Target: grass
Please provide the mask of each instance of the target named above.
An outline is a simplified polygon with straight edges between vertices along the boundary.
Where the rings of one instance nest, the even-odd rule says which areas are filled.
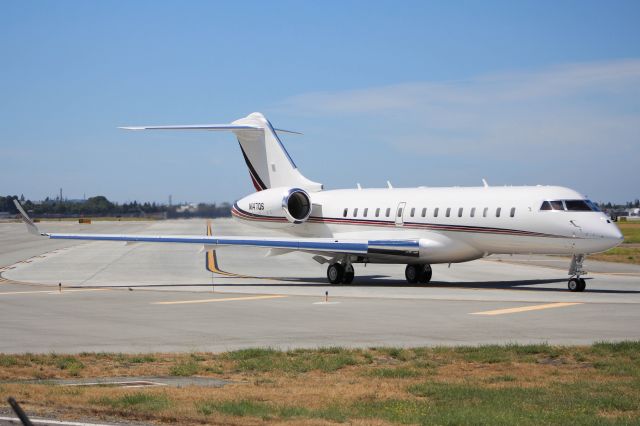
[[[417,377],[422,376],[420,372],[414,369],[405,367],[399,367],[395,368],[379,368],[367,371],[363,374],[370,377],[375,377],[388,379],[393,378],[399,378],[401,379],[406,378]]]
[[[188,360],[182,361],[176,364],[170,368],[169,373],[172,376],[192,376],[196,374],[199,370],[199,364],[190,359]]]
[[[160,424],[253,424],[268,422],[297,425],[337,423],[360,424],[525,424],[640,424],[640,341],[600,343],[589,346],[524,345],[417,348],[380,348],[358,349],[328,348],[282,351],[271,349],[249,349],[219,354],[204,353],[131,355],[122,354],[38,355],[0,355],[0,398],[15,396],[29,413],[45,415],[62,408],[80,418],[94,417]],[[224,378],[234,382],[222,388],[192,386],[155,388],[136,390],[108,387],[65,388],[46,384],[10,383],[40,375],[50,378],[69,378],[74,374],[82,377],[192,375]]]
[[[170,399],[164,394],[158,394],[142,392],[135,392],[137,393],[126,394],[115,398],[109,397],[104,397],[91,401],[96,404],[109,407],[115,410],[123,410],[147,413],[151,413],[169,408],[172,404]]]
[[[619,246],[602,253],[590,255],[588,257],[597,260],[634,264],[640,264],[640,241],[640,222],[618,222],[617,224],[624,236],[624,242]]]
[[[0,367],[10,367],[15,366],[18,362],[15,356],[0,354]]]
[[[640,221],[638,222],[617,222],[617,225],[623,234],[624,236],[624,243],[640,244]]]
[[[58,368],[62,370],[67,370],[73,376],[79,375],[80,370],[84,368],[84,364],[80,361],[74,357],[70,356],[65,356],[57,359],[55,363]]]
[[[297,374],[317,370],[324,372],[333,372],[345,367],[366,362],[364,357],[359,356],[358,351],[350,351],[340,348],[322,348],[315,350],[296,350],[284,352],[268,349],[249,349],[231,352],[225,355],[226,359],[235,361],[235,372],[273,372]]]
[[[150,355],[145,355],[141,356],[135,356],[131,358],[130,357],[130,362],[133,363],[138,364],[155,362],[156,358]]]
[[[614,262],[636,264],[640,264],[640,247],[626,247],[623,243],[623,245],[613,248],[605,252],[591,255],[588,257],[593,259],[598,260]]]

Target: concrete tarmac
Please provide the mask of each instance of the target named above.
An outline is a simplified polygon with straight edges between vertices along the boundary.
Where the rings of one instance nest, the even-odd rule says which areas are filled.
[[[84,351],[135,352],[172,351],[222,351],[255,346],[285,348],[340,345],[348,347],[550,342],[556,344],[585,344],[603,340],[640,339],[640,274],[637,267],[617,264],[593,265],[600,272],[588,275],[586,293],[571,293],[566,290],[568,259],[522,256],[490,258],[462,264],[434,265],[433,281],[428,285],[406,285],[403,265],[357,265],[354,284],[333,286],[326,282],[326,267],[299,253],[265,258],[266,249],[229,248],[217,250],[218,268],[233,275],[213,274],[205,270],[204,255],[197,246],[100,242],[53,241],[28,235],[22,224],[0,224],[0,352],[80,352]],[[204,219],[149,222],[95,222],[91,225],[46,221],[39,225],[43,231],[60,232],[125,233],[201,235],[206,232]],[[213,221],[214,233],[221,235],[266,235],[273,233],[225,219]]]

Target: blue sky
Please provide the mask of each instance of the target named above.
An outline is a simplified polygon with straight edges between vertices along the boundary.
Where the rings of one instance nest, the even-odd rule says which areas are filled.
[[[226,123],[255,111],[263,112],[277,127],[302,131],[305,136],[284,136],[282,140],[304,174],[330,188],[383,186],[388,178],[396,186],[479,185],[484,176],[493,185],[552,184],[570,186],[599,201],[623,201],[640,197],[638,166],[640,152],[640,2],[533,1],[529,2],[248,2],[62,1],[58,2],[3,2],[0,8],[0,154],[0,194],[22,194],[34,200],[55,194],[61,186],[69,199],[100,194],[117,201],[144,200],[165,202],[171,193],[175,201],[234,201],[253,189],[233,135],[205,133],[147,133],[118,131],[119,125],[211,123]]]

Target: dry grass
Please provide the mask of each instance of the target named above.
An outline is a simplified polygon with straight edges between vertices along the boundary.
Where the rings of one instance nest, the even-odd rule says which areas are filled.
[[[640,341],[616,344],[601,344],[588,347],[556,347],[544,345],[414,349],[376,348],[357,350],[334,348],[282,352],[265,349],[255,349],[219,354],[202,353],[135,355],[107,354],[82,354],[77,356],[45,355],[0,355],[0,396],[17,398],[29,412],[71,418],[119,419],[184,424],[228,424],[247,425],[267,422],[281,424],[413,424],[474,423],[510,424],[558,423],[607,424],[640,422]],[[160,376],[173,374],[205,376],[233,380],[233,384],[220,388],[203,387],[130,389],[103,387],[63,387],[46,384],[6,383],[20,379],[127,376]]]
[[[627,244],[621,244],[621,245],[602,253],[593,254],[588,256],[590,259],[621,263],[640,264],[640,247],[636,244],[631,245]]]

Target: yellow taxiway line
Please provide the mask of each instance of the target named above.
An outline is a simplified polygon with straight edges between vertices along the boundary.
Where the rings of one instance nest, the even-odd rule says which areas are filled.
[[[234,301],[257,300],[265,299],[284,298],[288,296],[284,295],[265,295],[263,296],[257,296],[239,297],[225,298],[203,299],[176,301],[157,302],[153,302],[150,304],[161,305],[186,304],[208,303],[221,302]]]
[[[485,315],[489,316],[507,314],[515,313],[538,310],[557,308],[583,304],[584,303],[578,302],[559,302],[557,303],[553,303],[538,305],[533,305],[513,308],[499,309],[495,310],[485,311],[470,313],[472,315]]]

